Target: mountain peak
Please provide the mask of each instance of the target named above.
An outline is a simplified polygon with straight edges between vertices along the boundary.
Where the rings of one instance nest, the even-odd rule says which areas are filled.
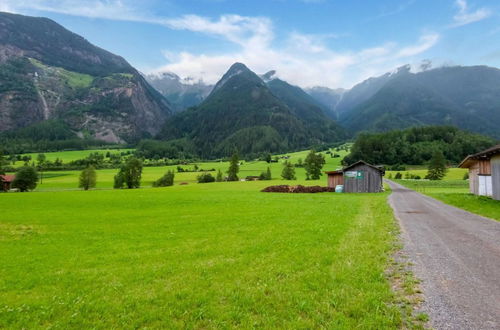
[[[247,66],[242,63],[236,62],[229,69],[215,86],[213,91],[215,91],[219,89],[225,85],[229,80],[236,76],[242,75],[243,73],[246,77],[250,77],[250,79],[254,79],[251,77],[255,76],[255,79],[260,81],[262,82],[258,76],[250,70]]]

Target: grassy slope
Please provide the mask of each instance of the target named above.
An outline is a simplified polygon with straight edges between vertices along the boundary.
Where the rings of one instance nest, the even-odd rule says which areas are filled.
[[[0,327],[16,328],[57,327],[135,328],[139,327],[190,328],[239,327],[284,328],[398,328],[401,317],[388,283],[383,274],[393,241],[393,216],[386,202],[386,194],[369,195],[313,194],[267,194],[258,192],[267,182],[237,182],[181,186],[155,189],[58,192],[1,195],[0,208],[9,211],[0,222]]]
[[[489,218],[495,219],[500,221],[500,202],[487,197],[477,196],[470,193],[469,190],[468,181],[464,180],[458,180],[446,179],[442,181],[429,181],[407,180],[396,180],[400,183],[410,188],[440,200],[446,203]]]

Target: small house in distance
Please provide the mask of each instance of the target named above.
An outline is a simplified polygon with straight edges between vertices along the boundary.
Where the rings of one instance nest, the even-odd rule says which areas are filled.
[[[15,175],[0,175],[1,179],[0,182],[2,182],[2,186],[0,188],[1,189],[0,192],[2,191],[6,192],[10,190],[11,188],[12,182],[14,181],[15,177]]]
[[[459,165],[460,168],[467,168],[469,171],[469,187],[472,194],[483,196],[491,196],[493,199],[500,200],[500,144],[493,147],[472,155],[467,156]]]
[[[328,176],[328,186],[333,188],[339,185],[344,185],[344,192],[349,193],[374,193],[383,191],[383,177],[385,174],[383,167],[369,164],[363,161],[359,161],[344,168],[342,170],[326,172]]]

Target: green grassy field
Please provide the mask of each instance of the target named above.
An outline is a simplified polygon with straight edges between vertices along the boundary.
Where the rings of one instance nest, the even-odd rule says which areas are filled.
[[[473,195],[469,191],[469,184],[467,180],[446,179],[441,181],[405,180],[395,180],[398,182],[412,189],[425,194],[442,201],[445,203],[458,207],[474,213],[500,221],[500,202],[487,197]]]
[[[427,169],[423,168],[419,168],[417,169],[412,169],[405,171],[386,171],[386,177],[390,177],[390,176],[394,177],[398,172],[402,174],[403,176],[407,173],[420,176],[421,178],[425,178],[425,177],[427,173]],[[467,169],[455,168],[449,168],[444,179],[447,180],[463,180],[464,175],[467,171]],[[421,167],[423,166],[418,166]]]
[[[196,184],[154,189],[124,190],[68,191],[0,195],[0,207],[4,212],[0,222],[0,328],[235,328],[298,328],[375,329],[400,327],[402,316],[384,273],[394,241],[394,219],[386,202],[387,194],[272,194],[259,192],[269,182],[236,182],[230,183]],[[51,178],[53,187],[75,187],[68,176]],[[144,176],[156,177],[152,172]]]
[[[42,183],[38,185],[36,191],[77,190],[79,171],[54,171],[52,172],[44,172]],[[273,178],[280,179],[284,159],[277,163],[267,163],[263,161],[254,161],[248,162],[244,161],[240,167],[239,177],[244,178],[248,176],[258,175],[262,172],[266,171],[267,167],[271,167]],[[142,187],[150,187],[152,183],[163,175],[166,171],[171,170],[177,172],[177,165],[173,166],[157,167],[145,167],[143,171],[142,182]],[[73,151],[54,153],[47,153],[47,159],[53,160],[59,158],[66,162],[72,160],[84,158],[91,152],[102,152],[106,154],[107,150],[88,150],[84,151]],[[113,178],[119,169],[106,169],[97,171],[97,189],[111,189],[113,186]],[[185,172],[181,173],[177,173],[175,178],[176,184],[183,182],[191,184],[196,184],[199,172]],[[201,162],[197,164],[200,169],[211,169],[220,170],[225,173],[229,166],[229,162]],[[329,155],[325,154],[326,163],[323,170],[335,170],[341,167],[341,158],[331,158]],[[290,184],[314,184],[305,180],[305,170],[297,167],[296,172],[298,181],[291,181]],[[303,161],[307,155],[307,151],[287,154],[291,162],[296,163],[300,157]],[[314,183],[320,185],[326,186],[326,175],[322,179]],[[194,164],[180,166],[186,169],[194,169]],[[131,149],[122,149],[120,150],[112,150],[109,152],[123,152]],[[346,151],[337,152],[343,157],[346,153]],[[21,166],[22,162],[17,162],[17,165]],[[217,172],[212,172],[214,176]],[[36,153],[33,157],[36,159]]]
[[[47,160],[52,162],[58,159],[62,160],[65,164],[75,160],[84,159],[92,153],[99,153],[105,155],[108,151],[112,154],[122,153],[120,152],[134,151],[134,149],[88,149],[90,150],[67,151],[56,152],[52,152],[44,153]],[[31,160],[36,162],[37,157],[39,153],[26,153],[19,156],[29,156],[33,159]],[[17,167],[23,166],[24,162],[18,161],[13,165]]]

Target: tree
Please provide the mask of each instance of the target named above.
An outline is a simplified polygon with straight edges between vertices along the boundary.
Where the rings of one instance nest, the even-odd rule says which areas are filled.
[[[265,161],[268,163],[271,163],[272,159],[272,157],[270,153],[267,153],[265,157]]]
[[[166,174],[159,179],[157,181],[153,182],[153,187],[162,187],[173,186],[174,184],[174,179],[175,175],[174,172],[169,170]]]
[[[134,157],[130,157],[126,162],[120,169],[120,170],[114,179],[114,188],[117,189],[123,188],[125,185],[129,189],[139,188],[140,186],[143,166],[141,160]]]
[[[3,151],[4,150],[0,149],[0,192],[3,185],[3,177],[1,176],[5,175],[5,171],[3,167],[5,163],[4,154],[3,156]]]
[[[426,178],[432,180],[442,180],[446,174],[447,170],[446,165],[446,160],[442,152],[441,151],[437,151],[435,152],[434,152],[428,166],[428,172]]]
[[[318,180],[322,174],[321,171],[325,163],[325,159],[323,155],[320,153],[316,154],[314,150],[311,150],[307,156],[304,162],[304,167],[306,171],[306,179],[309,180]]]
[[[40,173],[40,184],[42,184],[43,176],[43,168],[46,162],[46,158],[45,154],[41,153],[37,155],[37,163],[38,169]]]
[[[281,176],[285,180],[296,180],[295,171],[294,165],[288,161],[285,161]]]
[[[237,173],[238,175],[239,169],[239,159],[238,154],[236,151],[232,156],[230,161],[230,165],[227,174],[228,172],[228,181],[238,181],[239,179]]]
[[[16,173],[15,179],[12,184],[14,188],[18,188],[21,192],[25,192],[36,188],[38,180],[38,173],[34,167],[28,166],[22,166]]]
[[[223,175],[221,170],[219,169],[217,173],[216,180],[218,182],[222,182],[223,180]]]
[[[96,172],[94,167],[93,166],[89,166],[83,170],[82,171],[80,175],[79,182],[79,188],[83,188],[84,190],[88,190],[92,188],[95,188],[96,184]]]

